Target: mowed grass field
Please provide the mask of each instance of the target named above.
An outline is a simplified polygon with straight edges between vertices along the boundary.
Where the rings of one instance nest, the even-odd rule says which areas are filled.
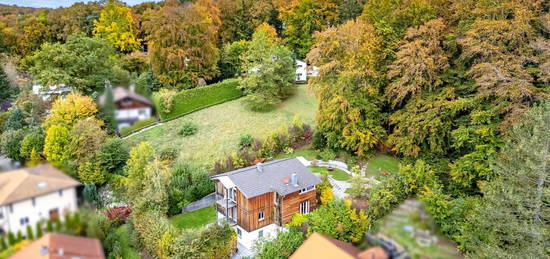
[[[178,150],[180,159],[202,163],[211,164],[216,160],[224,157],[234,151],[238,150],[239,137],[243,134],[249,133],[256,138],[264,138],[273,130],[278,129],[281,125],[291,123],[295,115],[299,116],[303,122],[313,125],[318,102],[309,88],[305,85],[299,85],[294,95],[281,103],[274,110],[267,112],[257,112],[251,111],[245,107],[241,99],[236,100],[210,107],[168,122],[125,139],[126,146],[131,147],[143,141],[149,141],[158,152],[166,148],[174,148]],[[194,136],[183,137],[178,134],[182,122],[188,120],[198,125],[198,131]]]

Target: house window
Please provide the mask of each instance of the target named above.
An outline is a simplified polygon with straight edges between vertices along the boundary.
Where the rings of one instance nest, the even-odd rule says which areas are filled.
[[[146,113],[146,111],[142,109],[140,109],[139,111],[138,109],[138,114],[141,115],[145,115]]]
[[[316,188],[315,187],[314,185],[310,186],[309,186],[305,188],[301,189],[299,193],[301,194],[312,190]]]
[[[29,223],[29,218],[27,217],[22,218],[20,220],[20,224],[23,226]]]
[[[59,196],[62,197],[63,195],[63,190],[59,190]]]
[[[258,232],[258,236],[259,238],[263,237],[263,233],[264,235],[263,230],[261,230]]]
[[[239,238],[243,237],[242,236],[242,232],[241,229],[237,227],[237,233]]]
[[[310,211],[310,203],[309,201],[305,201],[300,203],[300,213],[303,214],[308,214]]]
[[[32,206],[35,207],[36,205],[36,200],[34,196],[31,200],[32,202]]]
[[[261,221],[265,219],[264,211],[260,211],[258,215],[259,222],[260,221]]]
[[[9,209],[10,213],[13,213],[13,204],[9,204]]]

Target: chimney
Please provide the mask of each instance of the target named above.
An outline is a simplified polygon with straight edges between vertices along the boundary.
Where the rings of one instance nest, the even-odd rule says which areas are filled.
[[[298,181],[296,172],[295,174],[294,172],[291,176],[291,181],[292,185],[297,186],[298,186]]]
[[[260,163],[257,163],[256,166],[257,171],[261,173],[262,171],[263,173],[263,165],[260,161]]]

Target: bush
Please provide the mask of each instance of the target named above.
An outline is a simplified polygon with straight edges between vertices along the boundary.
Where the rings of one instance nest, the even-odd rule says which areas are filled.
[[[118,206],[120,207],[116,207],[110,208],[104,211],[105,216],[111,221],[115,221],[115,226],[118,226],[125,223],[132,212],[131,208],[127,206]]]
[[[204,108],[238,98],[242,96],[242,92],[238,88],[239,84],[239,80],[235,79],[229,79],[218,83],[202,87],[182,91],[176,94],[171,102],[172,105],[169,110],[164,109],[163,104],[166,101],[164,96],[160,94],[160,92],[153,94],[153,101],[159,112],[162,121],[171,120]]]
[[[178,150],[175,148],[168,147],[161,150],[159,155],[161,160],[169,161],[171,162],[175,160],[177,158],[178,154]]]
[[[125,137],[139,130],[152,125],[156,123],[157,122],[156,118],[152,117],[148,119],[135,122],[134,124],[128,127],[125,127],[120,130],[120,135],[123,137]]]
[[[239,150],[243,150],[252,147],[252,146],[254,143],[254,138],[249,134],[244,134],[240,136],[239,145]]]
[[[290,228],[288,232],[280,232],[276,239],[268,242],[260,239],[256,246],[259,247],[258,252],[255,258],[264,259],[281,259],[290,257],[300,245],[304,242],[305,238],[303,233],[294,228]]]
[[[189,121],[183,121],[182,125],[180,127],[179,135],[186,137],[186,136],[190,136],[195,135],[198,130],[198,128],[193,122]]]
[[[123,141],[117,138],[116,139],[112,139],[103,144],[100,150],[98,155],[99,163],[102,169],[107,173],[121,175],[125,174],[123,169],[129,157],[129,152],[127,148],[123,145]]]
[[[189,203],[198,200],[214,191],[214,183],[210,180],[208,172],[204,167],[186,162],[176,162],[171,171],[170,182],[170,187],[168,190],[169,215],[174,215],[180,213],[182,208]]]
[[[157,110],[162,113],[168,113],[172,112],[172,110],[174,103],[174,99],[177,94],[177,92],[173,90],[163,88],[153,96],[158,100],[158,105]]]

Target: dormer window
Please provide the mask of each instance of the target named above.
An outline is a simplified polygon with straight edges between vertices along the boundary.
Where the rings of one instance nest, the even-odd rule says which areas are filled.
[[[300,190],[300,194],[307,192],[308,192],[315,189],[315,186],[313,185],[311,186],[309,186]]]

